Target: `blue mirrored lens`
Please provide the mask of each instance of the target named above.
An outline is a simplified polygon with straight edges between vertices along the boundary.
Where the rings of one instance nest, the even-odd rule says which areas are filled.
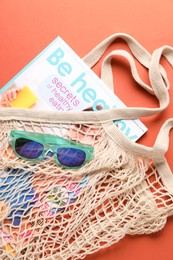
[[[70,167],[74,167],[81,166],[84,162],[86,158],[86,153],[83,151],[79,149],[73,148],[59,148],[57,151],[57,157],[59,161],[62,165]]]
[[[16,153],[22,157],[29,159],[35,159],[39,157],[42,153],[44,149],[44,146],[41,144],[35,141],[30,140],[25,138],[18,138],[15,142],[15,147]]]

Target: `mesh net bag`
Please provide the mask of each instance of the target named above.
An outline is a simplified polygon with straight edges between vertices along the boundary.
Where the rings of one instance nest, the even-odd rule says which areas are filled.
[[[127,205],[125,207],[120,194],[136,184],[141,182],[146,168],[146,163],[139,157],[125,151],[107,135],[101,124],[81,124],[76,125],[68,124],[49,124],[44,122],[24,121],[13,120],[13,122],[6,122],[1,124],[1,133],[3,133],[1,140],[1,182],[0,195],[2,203],[1,209],[1,236],[5,247],[8,247],[10,253],[17,258],[19,254],[21,258],[27,255],[28,259],[33,259],[50,257],[59,256],[63,259],[69,258],[70,254],[79,255],[74,251],[86,246],[79,243],[92,243],[94,236],[96,245],[94,246],[94,250],[100,246],[100,239],[106,242],[110,232],[118,240],[124,236],[134,218],[130,222],[128,218],[129,211]],[[66,139],[81,140],[85,143],[88,142],[94,147],[94,158],[81,168],[77,170],[63,169],[59,167],[52,157],[47,156],[45,160],[35,163],[19,158],[15,156],[12,149],[9,145],[10,135],[11,130],[30,131],[28,132],[36,131],[40,133],[52,134],[59,133]],[[109,230],[108,234],[102,238],[102,232]],[[110,149],[115,156],[112,160],[110,156]],[[122,221],[122,214],[127,218]],[[88,237],[88,241],[84,241],[85,237]]]
[[[132,67],[133,75],[139,84],[158,97],[160,108],[134,108],[112,109],[104,111],[61,112],[33,111],[27,109],[1,108],[0,113],[0,238],[0,253],[1,259],[81,259],[90,254],[119,241],[127,234],[138,234],[155,232],[164,227],[167,217],[172,213],[172,194],[168,179],[167,165],[164,156],[168,145],[166,141],[164,148],[160,145],[163,134],[167,135],[172,125],[172,121],[167,122],[163,127],[153,148],[133,143],[123,135],[113,121],[120,119],[128,119],[152,115],[164,109],[169,101],[166,87],[167,81],[165,72],[159,65],[159,60],[163,50],[159,50],[152,57],[130,37],[123,35],[129,45],[135,47],[133,54],[138,49],[136,55],[150,68],[152,89],[140,81],[130,56],[124,51],[114,52],[107,57],[103,64],[103,71],[109,71],[104,77],[105,82],[110,78],[110,62],[112,55],[122,55],[128,59]],[[99,46],[100,53],[96,58],[95,51],[90,53],[85,59],[87,64],[91,60],[90,66],[98,60],[105,47],[118,36],[114,35]],[[159,86],[156,84],[159,76]],[[170,57],[166,51],[166,57]]]

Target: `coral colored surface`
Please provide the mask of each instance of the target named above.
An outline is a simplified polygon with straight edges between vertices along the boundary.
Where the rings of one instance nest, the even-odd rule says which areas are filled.
[[[19,0],[0,0],[0,31],[1,35],[0,40],[0,89],[18,72],[41,51],[53,40],[59,35],[67,42],[80,57],[83,56],[102,40],[114,33],[121,32],[128,33],[138,40],[147,50],[151,52],[155,49],[163,45],[173,45],[172,28],[173,6],[173,1],[151,0],[142,1],[130,0],[128,1],[116,0],[31,0],[27,1]],[[139,236],[128,236],[116,244],[111,247],[86,258],[88,260],[133,260],[137,259],[146,260],[173,260],[172,246],[173,240],[173,217],[170,217],[166,226],[163,230],[156,234]],[[156,106],[157,102],[137,86],[133,80],[130,73],[129,66],[120,59],[113,62],[114,67],[113,70],[114,74],[115,90],[118,96],[129,106]],[[170,105],[161,115],[143,119],[142,120],[150,130],[138,142],[144,144],[151,146],[153,144],[160,127],[165,120],[173,115],[173,89],[170,87]],[[164,59],[163,63],[168,74],[171,86],[173,85],[173,72],[170,66]],[[173,171],[173,162],[172,158],[173,150],[173,141],[166,156]],[[114,48],[127,48],[123,42],[118,41],[109,48],[108,52]],[[148,83],[148,77],[145,70],[138,66],[142,78]],[[99,76],[100,71],[100,64],[94,69]]]

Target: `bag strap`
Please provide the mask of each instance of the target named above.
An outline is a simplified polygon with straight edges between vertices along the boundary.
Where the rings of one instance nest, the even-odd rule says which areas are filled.
[[[166,73],[160,65],[160,58],[162,54],[162,50],[151,55],[134,39],[130,36],[125,34],[114,34],[102,42],[96,47],[87,55],[84,57],[84,61],[91,67],[98,61],[103,54],[106,48],[117,38],[121,38],[127,42],[131,50],[134,55],[145,67],[149,68],[149,74],[153,89],[154,93],[159,100],[160,108],[150,108],[136,107],[114,108],[108,110],[93,112],[85,112],[81,111],[73,112],[62,112],[58,113],[54,111],[45,111],[44,116],[42,111],[33,111],[25,109],[5,108],[1,108],[0,113],[0,118],[4,119],[8,119],[32,117],[36,120],[47,120],[47,119],[55,121],[62,120],[62,122],[70,121],[87,122],[103,122],[116,120],[123,119],[135,119],[141,117],[150,116],[155,114],[161,111],[166,108],[169,102],[169,97],[167,89],[169,88]],[[152,89],[146,86],[138,77],[138,80],[143,87],[148,91],[152,93]],[[171,64],[173,64],[171,56],[168,51],[165,52],[166,57]],[[132,64],[132,71],[134,72],[135,67],[128,55],[123,55],[128,57],[128,58]],[[106,61],[109,61],[110,57],[108,57]],[[132,74],[137,75],[136,72]],[[110,75],[109,71],[107,75]]]
[[[169,134],[171,130],[173,127],[173,118],[171,118],[167,120],[166,121],[162,126],[160,130],[154,145],[154,149],[155,161],[159,163],[160,162],[162,162],[163,158],[168,150],[169,146]]]
[[[151,111],[151,114],[160,112],[166,108],[168,106],[169,102],[169,96],[167,90],[169,87],[168,80],[166,75],[162,76],[159,68],[156,68],[156,65],[159,65],[159,60],[155,59],[159,57],[159,53],[156,58],[155,56],[151,58],[150,66],[149,71],[150,80],[152,83],[152,88],[143,82],[139,76],[135,63],[132,57],[129,53],[125,51],[120,50],[118,51],[114,51],[107,55],[102,64],[102,77],[105,83],[106,82],[112,89],[113,87],[113,83],[112,85],[113,80],[111,66],[110,67],[112,57],[116,55],[118,55],[122,56],[128,60],[130,64],[132,75],[136,82],[141,86],[148,92],[151,94],[156,96],[159,102],[159,108],[153,108],[149,109],[147,108],[143,108],[144,111],[145,109],[148,116]],[[160,81],[158,81],[158,76],[160,77]]]
[[[163,183],[167,188],[170,193],[173,194],[173,174],[165,157],[166,152],[168,151],[169,145],[169,134],[170,132],[173,127],[173,118],[169,118],[163,125],[160,130],[154,145],[153,148],[153,155],[155,164],[159,174],[161,176]],[[173,48],[169,46],[164,46],[154,51],[153,56],[154,61],[155,59],[155,63],[152,64],[152,68],[150,71],[151,74],[157,72],[157,78],[154,80],[157,80],[159,87],[164,84],[163,79],[159,73],[158,72],[158,64],[160,60],[162,55],[167,59],[172,66],[173,66]]]
[[[166,152],[168,151],[169,145],[169,134],[171,130],[173,127],[173,118],[171,118],[166,121],[161,128],[153,148],[154,160],[156,167],[164,185],[168,190],[172,195],[173,193],[173,174],[165,157]]]
[[[105,57],[102,66],[103,71],[104,71],[103,75],[107,83],[110,79],[110,85],[112,82],[112,73],[110,63],[111,59],[113,55],[120,55],[125,57],[129,61],[133,77],[138,83],[150,93],[154,93],[160,102],[160,108],[153,109],[145,108],[126,108],[126,111],[124,112],[124,116],[128,114],[130,119],[135,113],[139,115],[140,113],[146,116],[146,111],[148,111],[148,115],[158,112],[164,109],[167,105],[169,101],[169,96],[167,90],[167,85],[165,81],[167,77],[163,77],[160,68],[160,60],[162,55],[167,59],[169,63],[173,66],[173,48],[169,46],[163,46],[153,52],[150,63],[149,74],[150,79],[153,89],[141,81],[136,68],[134,60],[128,52],[120,50],[114,51]],[[168,148],[169,141],[168,134],[170,130],[173,126],[173,119],[170,119],[165,123],[161,129],[157,139],[154,146],[152,147],[143,146],[136,143],[130,143],[129,140],[125,140],[118,132],[115,133],[114,129],[111,129],[110,134],[118,136],[117,138],[126,149],[145,156],[147,155],[152,158],[153,158],[159,171],[161,176],[165,179],[165,183],[168,183],[169,189],[173,191],[173,176],[168,165],[164,156]],[[117,109],[117,115],[121,110],[121,115],[123,115],[122,109]],[[172,182],[166,180],[171,178]],[[108,113],[110,114],[112,110]]]
[[[138,73],[137,68],[135,62],[133,58],[127,51],[123,50],[116,50],[114,51],[113,51],[106,56],[102,63],[101,72],[101,79],[106,83],[108,87],[114,91],[115,87],[114,86],[112,69],[111,62],[112,58],[113,58],[116,56],[120,56],[126,58],[130,65],[132,75],[134,80],[141,86],[149,92],[149,93],[154,95],[154,93],[153,89],[144,82],[141,79]],[[166,84],[167,89],[169,89],[169,81],[168,81],[166,73],[164,73],[164,80]]]
[[[113,79],[111,65],[111,61],[112,57],[117,55],[122,56],[128,60],[130,64],[131,68],[132,75],[137,83],[141,86],[151,94],[155,95],[159,101],[159,108],[146,108],[142,107],[138,108],[127,108],[122,111],[122,119],[134,118],[142,116],[149,116],[157,113],[162,111],[168,106],[169,102],[169,96],[167,91],[169,88],[169,84],[165,70],[161,67],[160,62],[159,53],[153,57],[150,53],[139,44],[135,39],[130,36],[126,34],[114,34],[103,41],[98,45],[83,58],[84,62],[91,68],[101,57],[106,49],[115,39],[120,38],[126,41],[133,54],[139,62],[149,69],[149,75],[152,86],[152,88],[143,82],[139,76],[136,67],[135,63],[131,55],[127,52],[123,50],[118,50],[114,51],[107,55],[103,61],[101,71],[102,79],[112,91],[114,90]],[[113,110],[109,112],[114,114]],[[172,60],[170,59],[167,61],[172,62]],[[157,79],[158,75],[160,80]],[[124,116],[126,113],[126,118]]]
[[[104,40],[94,48],[86,55],[83,57],[83,61],[91,68],[99,61],[108,47],[117,39],[121,39],[125,41],[129,47],[131,51],[134,56],[144,67],[148,68],[150,67],[151,55],[141,44],[139,44],[137,40],[136,40],[131,36],[127,34],[123,33],[117,33],[112,35],[111,35]],[[159,65],[163,78],[165,78],[165,83],[169,88],[169,83],[166,78],[166,74],[165,71],[162,66]]]

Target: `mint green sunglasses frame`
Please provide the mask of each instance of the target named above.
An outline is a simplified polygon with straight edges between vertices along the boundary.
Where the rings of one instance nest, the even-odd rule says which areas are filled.
[[[85,144],[81,144],[67,139],[49,134],[46,134],[34,132],[21,131],[17,130],[13,130],[10,132],[10,136],[11,140],[10,139],[9,144],[12,148],[16,156],[22,159],[30,161],[37,161],[43,159],[46,154],[50,151],[53,153],[56,163],[63,167],[63,168],[74,169],[80,168],[89,161],[93,159],[94,159],[94,148],[91,146]],[[73,148],[78,149],[84,152],[85,152],[86,158],[85,156],[85,160],[82,165],[73,167],[67,166],[64,165],[60,163],[57,157],[57,148]],[[20,156],[16,151],[15,147],[15,143],[18,138],[22,138],[37,142],[38,143],[42,144],[44,148],[42,154],[37,158],[31,159]]]

